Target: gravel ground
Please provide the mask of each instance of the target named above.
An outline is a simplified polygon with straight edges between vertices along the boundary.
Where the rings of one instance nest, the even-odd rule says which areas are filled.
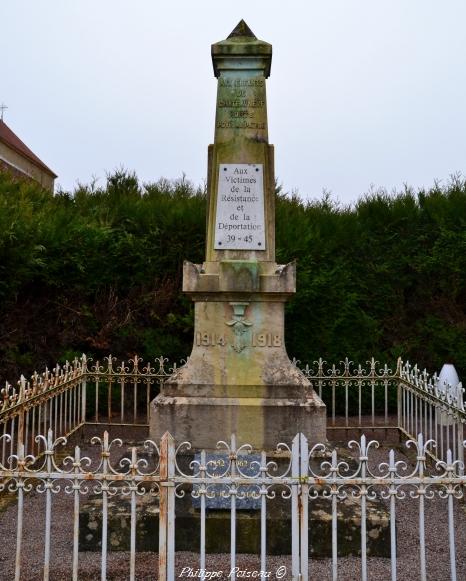
[[[34,492],[28,494],[25,500],[24,525],[22,560],[22,579],[29,581],[43,579],[43,532],[45,524],[44,495]],[[434,581],[450,578],[446,499],[426,500],[426,544],[428,579]],[[418,500],[408,498],[397,502],[398,576],[399,581],[413,581],[419,578]],[[63,494],[55,494],[53,498],[52,519],[51,580],[71,580],[72,534],[72,498]],[[11,581],[14,577],[14,567],[16,528],[16,508],[14,504],[9,505],[0,506],[0,580]],[[457,579],[466,581],[466,560],[463,549],[466,545],[466,512],[462,503],[455,501],[455,529],[457,552]],[[84,581],[100,579],[100,553],[80,552],[79,579]],[[129,576],[129,554],[122,552],[108,554],[108,580],[127,580]],[[136,553],[136,576],[138,580],[157,579],[157,555],[153,553]],[[291,557],[269,556],[267,563],[268,578],[291,579]],[[354,581],[360,579],[360,557],[347,557],[338,559],[338,577],[340,581]],[[370,580],[390,580],[390,560],[381,558],[368,558],[368,576]],[[189,579],[187,570],[180,576],[184,568],[191,568],[194,575],[199,566],[199,557],[196,553],[176,552],[177,577]],[[331,578],[331,561],[327,559],[312,559],[309,564],[310,578],[323,581]],[[215,572],[224,571],[218,578],[227,579],[230,571],[230,555],[210,555],[207,559],[207,570]],[[242,570],[251,572],[260,570],[259,558],[254,555],[237,555],[237,566]],[[370,453],[374,465],[387,460],[388,450],[383,448]],[[237,573],[237,579],[247,578]],[[88,454],[88,450],[83,450],[83,455]],[[229,529],[224,533],[229,537]]]

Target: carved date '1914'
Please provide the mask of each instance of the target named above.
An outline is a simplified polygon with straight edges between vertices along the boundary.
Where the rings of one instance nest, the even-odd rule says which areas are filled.
[[[250,347],[282,347],[282,339],[280,335],[265,332],[267,333],[252,333],[251,342]],[[224,335],[215,333],[197,332],[196,335],[196,346],[226,346],[226,341]]]

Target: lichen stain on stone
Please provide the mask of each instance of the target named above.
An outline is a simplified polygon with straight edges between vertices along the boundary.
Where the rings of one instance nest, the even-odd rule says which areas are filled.
[[[331,520],[331,515],[327,512],[323,510],[314,510],[316,511],[311,511],[311,513],[317,520],[322,521],[327,521]]]
[[[275,363],[265,366],[262,376],[265,385],[287,385],[294,386],[298,385],[304,387],[309,386],[309,382],[301,372],[288,363],[280,364]]]
[[[381,534],[381,532],[380,528],[374,527],[368,532],[368,536],[374,539],[374,540],[379,538]]]
[[[117,533],[116,532],[112,532],[110,535],[110,543],[112,547],[118,547],[120,544],[120,539]]]

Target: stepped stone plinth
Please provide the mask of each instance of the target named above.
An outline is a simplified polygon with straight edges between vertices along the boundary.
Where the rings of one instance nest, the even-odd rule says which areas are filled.
[[[290,499],[282,497],[277,487],[275,498],[267,504],[266,546],[268,555],[286,555],[291,553],[292,534]],[[361,501],[349,495],[337,501],[337,537],[338,555],[342,557],[361,554]],[[329,558],[332,554],[332,499],[319,496],[311,500],[308,506],[310,555],[317,558]],[[199,552],[201,512],[188,486],[183,497],[177,499],[175,505],[175,545],[178,551],[190,551]],[[367,499],[366,514],[367,540],[367,556],[390,557],[390,515],[386,502],[379,498]],[[113,551],[129,551],[131,535],[131,499],[120,492],[108,498],[108,550]],[[136,495],[136,551],[157,551],[159,540],[159,511],[158,498],[148,494]],[[102,494],[91,494],[82,501],[80,508],[79,551],[101,551],[102,533]],[[230,535],[224,532],[230,530],[231,518],[228,497],[223,508],[206,508],[206,550],[208,554],[230,552]],[[260,553],[261,529],[260,510],[241,508],[241,504],[237,502],[236,523],[238,553]],[[339,457],[348,463],[352,472],[358,466],[347,451],[339,449]],[[290,458],[268,457],[278,463],[278,473],[283,473]],[[189,465],[191,458],[182,458],[180,468],[188,474],[193,472]],[[139,452],[138,457],[145,457],[151,470],[155,468],[156,458]],[[120,465],[123,458],[129,461],[132,453],[128,448],[114,464]],[[314,470],[318,470],[322,457],[311,460]],[[142,450],[143,442],[137,446]]]

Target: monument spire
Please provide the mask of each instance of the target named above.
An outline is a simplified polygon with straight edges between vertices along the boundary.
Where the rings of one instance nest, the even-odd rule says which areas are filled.
[[[270,75],[272,48],[270,44],[256,38],[243,19],[226,40],[212,44],[212,58],[214,73],[218,80],[214,144],[208,151],[214,156],[209,164],[208,185],[212,195],[209,199],[209,220],[207,236],[206,261],[211,262],[227,259],[252,259],[266,261],[275,261],[273,147],[268,144],[267,104],[266,99],[266,78]]]

